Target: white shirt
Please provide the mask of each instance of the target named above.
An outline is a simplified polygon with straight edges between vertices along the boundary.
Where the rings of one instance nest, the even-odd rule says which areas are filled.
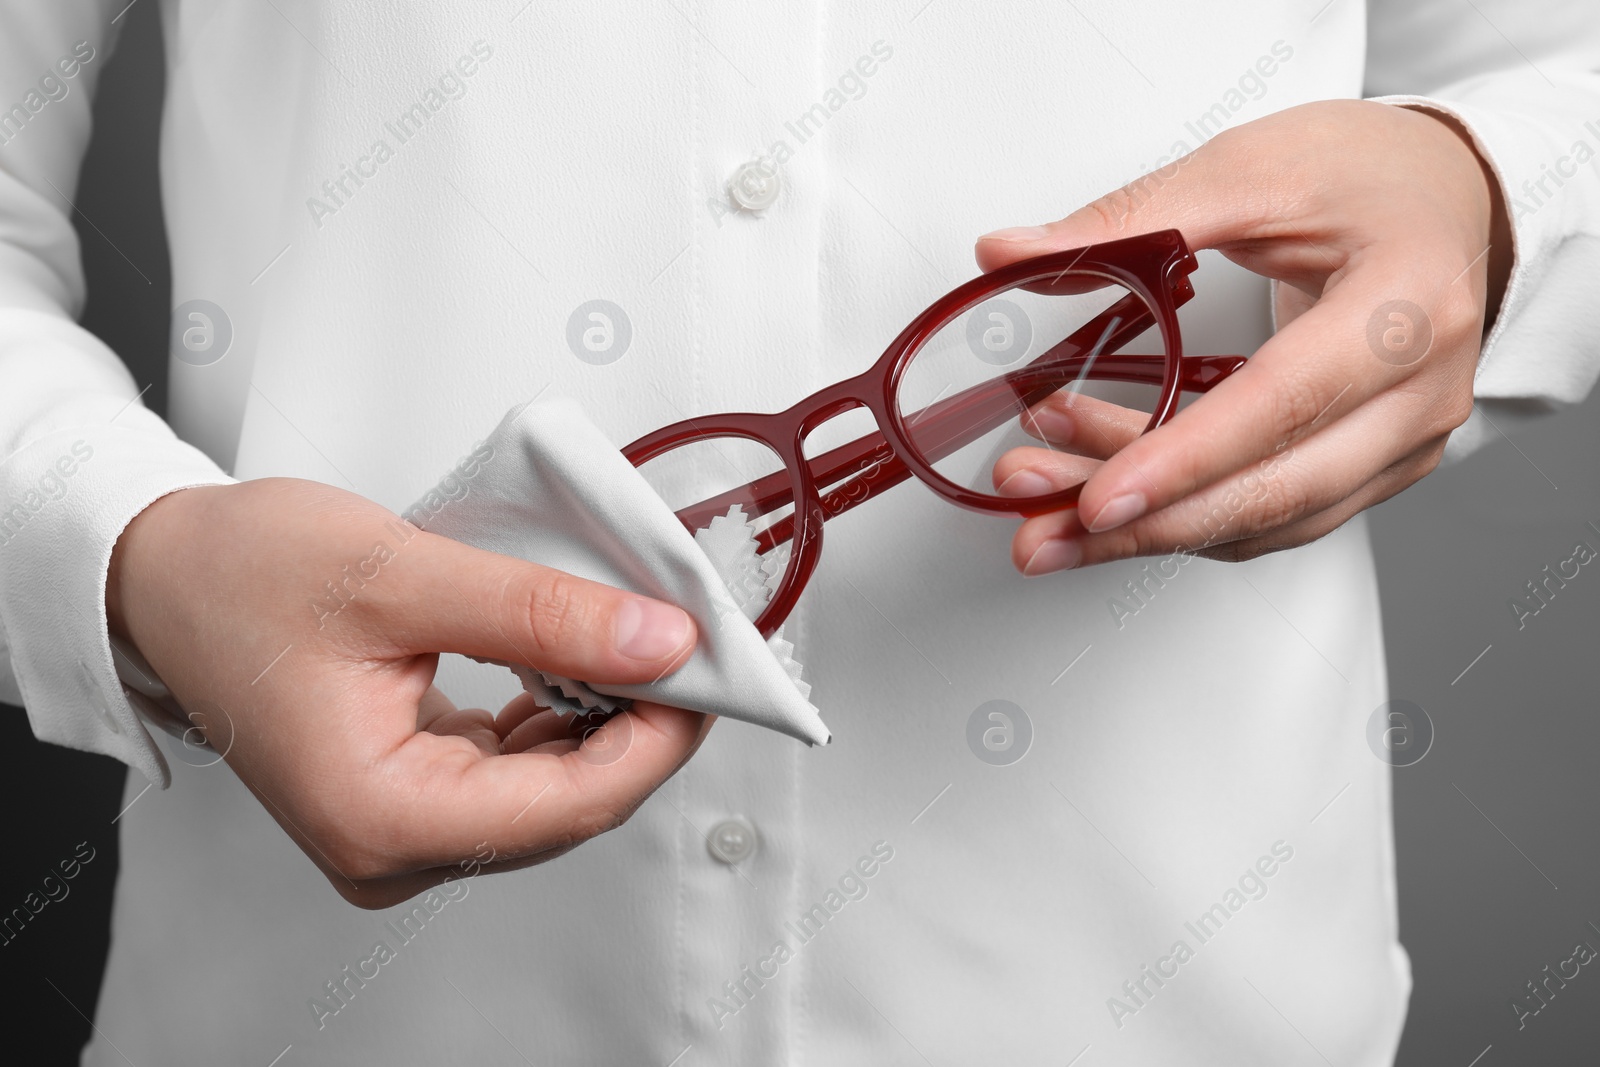
[[[830,524],[824,560],[788,630],[835,742],[823,750],[732,721],[624,827],[545,867],[479,879],[381,915],[346,906],[229,770],[166,760],[121,693],[104,633],[104,569],[117,533],[145,504],[176,487],[274,475],[321,479],[404,509],[515,404],[550,385],[581,400],[619,444],[690,413],[775,409],[867,365],[915,313],[972,273],[972,241],[994,227],[1054,219],[1229,124],[1364,88],[1423,95],[1464,119],[1499,172],[1516,216],[1517,269],[1476,380],[1480,406],[1503,415],[1579,400],[1594,380],[1600,310],[1577,297],[1600,264],[1596,169],[1577,144],[1600,145],[1600,20],[1574,2],[1483,9],[1491,22],[1454,3],[1104,3],[588,3],[164,2],[169,70],[162,157],[176,306],[205,299],[225,311],[232,344],[216,363],[172,362],[171,431],[136,402],[139,383],[73,320],[84,299],[68,204],[121,0],[9,1],[0,12],[0,108],[0,157],[0,517],[0,697],[24,704],[39,737],[125,759],[169,790],[129,777],[111,957],[86,1063],[308,1063],[1283,1063],[1390,1064],[1411,980],[1397,932],[1387,766],[1367,747],[1367,720],[1386,698],[1376,584],[1363,520],[1310,546],[1235,566],[1194,559],[1152,584],[1137,561],[1026,581],[1007,562],[1012,523],[955,509],[913,483]],[[1183,323],[1191,351],[1252,351],[1270,328],[1266,284],[1208,256]],[[569,316],[592,298],[626,310],[631,348],[608,366],[577,359],[565,342]],[[968,748],[968,719],[992,699],[1023,708],[1033,736],[1021,761],[992,767]],[[496,708],[518,688],[507,672],[448,658],[439,681],[456,702]],[[758,215],[732,209],[729,177],[783,142],[778,198]],[[757,850],[734,868],[711,856],[706,840],[735,815],[756,828]],[[1496,432],[1477,415],[1451,442],[1456,455]],[[1148,590],[1131,619],[1111,610],[1131,579]]]

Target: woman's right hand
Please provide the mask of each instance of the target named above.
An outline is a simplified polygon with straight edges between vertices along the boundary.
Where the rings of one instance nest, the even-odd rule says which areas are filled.
[[[713,719],[698,713],[638,701],[580,744],[570,722],[517,697],[496,717],[481,709],[456,709],[432,683],[441,651],[515,662],[594,682],[653,682],[688,661],[698,636],[692,618],[674,606],[426,533],[362,497],[308,480],[266,479],[181,490],[156,500],[132,521],[116,544],[108,574],[107,609],[112,633],[133,643],[196,722],[231,735],[212,739],[235,772],[348,901],[372,909],[396,904],[493,854],[487,870],[509,869],[547,860],[621,823],[695,752]]]

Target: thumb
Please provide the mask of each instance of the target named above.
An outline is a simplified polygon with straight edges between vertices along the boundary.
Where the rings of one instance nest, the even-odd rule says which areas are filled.
[[[1249,161],[1236,159],[1226,135],[1220,135],[1200,148],[1103,195],[1056,222],[1002,229],[980,237],[975,248],[978,265],[986,273],[1015,261],[1053,251],[1075,248],[1172,228],[1182,231],[1191,249],[1213,247],[1249,232],[1261,217],[1264,198],[1259,184],[1244,169]]]
[[[380,577],[363,592],[370,627],[399,655],[447,652],[524,664],[585,681],[621,683],[651,682],[680,667],[690,656],[697,640],[696,624],[686,612],[673,605],[525,561],[476,548],[419,530],[384,567],[395,572],[393,582]]]

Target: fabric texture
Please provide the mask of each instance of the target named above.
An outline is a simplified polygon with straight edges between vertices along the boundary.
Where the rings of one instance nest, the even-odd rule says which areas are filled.
[[[208,367],[172,361],[167,435],[115,357],[72,321],[84,305],[72,210],[94,83],[118,30],[153,10],[121,0],[8,4],[0,45],[8,106],[83,40],[96,55],[0,149],[0,332],[14,331],[0,363],[0,507],[27,509],[27,527],[0,551],[0,696],[25,701],[40,734],[156,769],[166,734],[134,729],[103,627],[105,559],[140,500],[205,480],[293,475],[343,485],[397,511],[516,398],[553,381],[619,441],[699,411],[772,411],[863,368],[920,308],[973,273],[972,239],[997,227],[1056,218],[1142,173],[1203,114],[1231,126],[1310,100],[1389,92],[1456,108],[1517,199],[1517,265],[1475,392],[1493,424],[1572,396],[1600,365],[1591,308],[1594,158],[1577,178],[1522,191],[1564,162],[1600,110],[1600,28],[1589,5],[1547,0],[1519,6],[1514,50],[1489,19],[1460,3],[1145,5],[1136,28],[1110,6],[934,4],[917,13],[868,3],[695,4],[691,21],[672,5],[229,4],[160,0],[169,45],[162,167],[175,303],[205,298],[233,319],[234,350]],[[1308,1041],[1340,1067],[1392,1064],[1411,984],[1396,905],[1388,770],[1365,745],[1367,716],[1385,700],[1381,621],[1363,516],[1311,546],[1232,566],[1194,558],[1156,582],[1138,559],[1027,581],[1009,565],[1007,522],[960,511],[912,484],[829,524],[827,554],[789,628],[841,743],[813,753],[768,730],[722,727],[624,826],[549,864],[479,879],[417,936],[409,904],[382,917],[347,906],[235,775],[171,758],[172,790],[128,782],[113,940],[86,1065],[272,1060],[336,1065],[503,1061],[509,1045],[539,1063],[874,1064],[906,1060],[908,1043],[950,1062],[1218,1065],[1303,1062]],[[1211,256],[1202,296],[1184,309],[1194,350],[1253,351],[1265,336],[1266,286]],[[1279,840],[1294,859],[1180,978],[1123,1001],[1185,928]],[[574,308],[602,296],[627,312],[633,344],[603,365],[561,347]],[[983,762],[963,732],[993,699],[1026,712],[1036,727],[1011,766]],[[726,208],[729,179],[761,151],[781,162],[781,196],[758,216]],[[119,431],[47,508],[26,503],[88,425]],[[461,671],[440,685],[461,706],[493,706],[510,687],[499,671]],[[735,816],[755,830],[755,853],[731,868],[706,843]],[[1105,609],[1125,581],[1160,593],[1124,631]],[[1280,39],[1295,56],[1247,97],[1241,77]],[[380,936],[401,954],[375,981],[357,974]],[[781,935],[799,956],[778,968],[770,948]],[[184,1000],[156,1005],[149,990],[178,984]]]
[[[474,455],[482,460],[469,478],[450,471],[437,486],[404,512],[422,530],[679,605],[695,619],[700,640],[690,660],[678,670],[649,684],[622,685],[581,681],[596,692],[615,697],[648,700],[757,724],[813,744],[826,744],[831,738],[819,715],[734,599],[708,557],[646,481],[572,399],[547,395],[510,410]]]

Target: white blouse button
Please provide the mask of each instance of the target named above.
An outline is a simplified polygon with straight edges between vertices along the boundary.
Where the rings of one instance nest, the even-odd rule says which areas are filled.
[[[712,829],[707,838],[709,851],[714,858],[725,864],[734,865],[746,859],[754,853],[757,843],[757,836],[754,826],[748,821],[738,816],[721,821]]]
[[[781,186],[777,165],[768,159],[762,158],[743,163],[735,172],[728,184],[729,195],[738,206],[746,211],[757,212],[771,206],[777,200]]]

